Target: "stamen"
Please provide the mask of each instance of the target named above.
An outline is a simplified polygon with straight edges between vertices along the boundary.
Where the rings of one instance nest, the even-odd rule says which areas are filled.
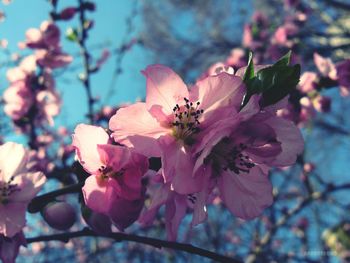
[[[205,111],[202,109],[197,109],[201,102],[192,103],[188,98],[184,98],[184,105],[180,107],[177,103],[173,109],[174,115],[174,120],[172,124],[174,128],[174,136],[178,139],[183,140],[187,145],[190,141],[192,144],[195,140],[191,137],[196,134],[200,131],[200,127],[197,127],[200,125],[199,116]],[[193,105],[196,104],[196,107]]]

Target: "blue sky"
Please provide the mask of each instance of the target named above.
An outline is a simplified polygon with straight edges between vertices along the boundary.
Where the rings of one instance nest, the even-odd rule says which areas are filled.
[[[130,14],[136,2],[128,0],[121,0],[117,1],[98,1],[96,12],[88,14],[88,18],[95,20],[94,28],[90,32],[87,44],[96,59],[102,51],[93,47],[97,45],[106,44],[109,50],[114,50],[120,46],[125,36],[127,28],[126,23],[126,19]],[[6,38],[9,43],[10,52],[23,52],[18,49],[17,43],[24,40],[26,30],[31,27],[39,27],[42,21],[48,19],[48,14],[50,10],[50,6],[48,2],[43,0],[22,1],[16,0],[11,4],[6,6],[0,3],[0,10],[4,11],[6,15],[6,20],[0,24],[0,39]],[[108,99],[108,104],[112,106],[125,102],[133,102],[136,98],[143,97],[145,93],[145,81],[139,70],[144,69],[147,65],[152,63],[149,55],[140,47],[135,46],[125,56],[122,64],[123,72],[118,78],[113,91],[113,96]],[[62,95],[63,99],[63,108],[60,116],[57,120],[57,124],[67,124],[73,127],[76,123],[86,121],[84,115],[87,111],[85,90],[81,84],[77,79],[77,76],[80,71],[76,70],[62,75],[64,76],[57,79],[57,88]],[[116,63],[116,56],[112,55],[98,74],[93,75],[91,81],[94,96],[106,97],[107,92],[111,85],[112,76]],[[68,27],[77,25],[77,18],[72,21],[59,23],[62,33],[62,39],[63,49],[74,56],[74,60],[72,67],[80,66],[81,60],[78,55],[78,51],[76,43],[71,43],[64,39],[64,34]],[[6,69],[0,67],[0,93],[7,87],[5,75]],[[59,0],[59,9],[70,5],[74,5],[77,1]],[[137,31],[140,27],[140,19],[136,17],[133,21],[135,29],[131,36],[135,36]],[[4,57],[0,52],[0,63]]]

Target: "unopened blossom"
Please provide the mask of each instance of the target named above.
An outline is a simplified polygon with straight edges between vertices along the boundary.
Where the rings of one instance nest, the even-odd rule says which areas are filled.
[[[122,230],[136,220],[142,207],[136,212],[127,209],[136,209],[137,205],[133,208],[129,207],[133,204],[143,203],[144,191],[141,182],[142,177],[148,169],[148,159],[142,155],[130,151],[128,148],[116,145],[109,144],[109,135],[100,127],[89,125],[81,124],[76,127],[73,136],[73,146],[75,147],[78,159],[81,164],[86,171],[91,174],[86,180],[83,189],[85,203],[91,209],[96,212],[109,215],[114,224]],[[129,211],[125,215],[123,210]]]
[[[73,206],[66,202],[61,201],[59,202],[53,202],[46,205],[43,210],[42,213],[44,220],[52,227],[59,230],[67,230],[73,226],[73,225],[76,221],[76,215],[75,210]]]
[[[118,110],[116,114],[110,120],[109,127],[113,131],[112,135],[115,141],[130,146],[133,150],[148,156],[162,156],[163,175],[166,182],[170,182],[173,189],[181,194],[187,194],[198,192],[202,186],[192,175],[193,166],[196,158],[192,153],[193,149],[210,126],[216,123],[219,118],[233,114],[239,109],[244,93],[244,86],[240,78],[224,73],[214,76],[210,76],[199,81],[189,90],[180,77],[171,69],[161,65],[148,66],[143,72],[147,80],[147,94],[145,103],[140,102]]]
[[[0,146],[0,234],[11,238],[25,226],[25,217],[26,209],[28,204],[40,190],[46,179],[42,172],[33,172],[28,170],[28,164],[29,154],[22,145],[12,142],[8,142]]]

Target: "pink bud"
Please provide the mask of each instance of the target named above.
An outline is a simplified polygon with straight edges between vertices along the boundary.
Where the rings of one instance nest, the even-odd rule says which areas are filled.
[[[51,227],[56,229],[59,230],[66,230],[70,228],[75,223],[76,219],[76,214],[74,208],[69,204],[65,202],[52,202],[45,206],[45,207],[42,212],[42,215],[44,219]]]
[[[63,20],[69,20],[73,18],[77,11],[78,10],[74,7],[68,7],[63,10],[62,10],[60,14],[60,18]]]

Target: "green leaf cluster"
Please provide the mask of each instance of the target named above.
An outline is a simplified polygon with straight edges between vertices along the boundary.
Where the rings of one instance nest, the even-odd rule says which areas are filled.
[[[246,85],[247,91],[242,103],[243,108],[248,102],[251,96],[255,94],[262,94],[261,106],[263,107],[268,106],[274,104],[282,99],[289,94],[292,90],[296,88],[300,78],[300,65],[298,64],[290,66],[290,60],[291,52],[288,52],[286,55],[279,59],[276,63],[271,66],[266,67],[260,70],[255,74],[253,62],[253,56],[251,52],[249,55],[249,59],[247,68],[243,77],[243,80]]]

